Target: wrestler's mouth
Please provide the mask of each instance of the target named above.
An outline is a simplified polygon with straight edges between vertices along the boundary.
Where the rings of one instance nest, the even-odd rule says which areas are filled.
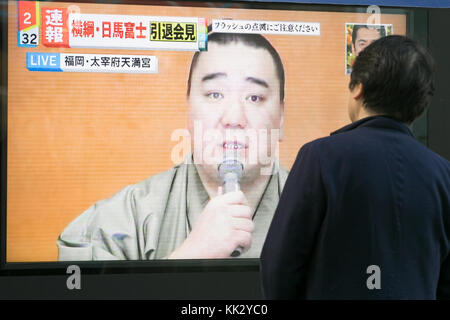
[[[222,145],[225,150],[234,150],[245,149],[249,148],[244,144],[236,141],[229,142],[231,141],[226,141],[228,142],[224,142],[223,145]]]

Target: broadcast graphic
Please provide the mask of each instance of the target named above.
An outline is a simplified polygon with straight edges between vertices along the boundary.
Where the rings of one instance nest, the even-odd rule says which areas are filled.
[[[363,49],[379,38],[394,34],[393,31],[393,25],[391,24],[380,25],[372,24],[368,24],[346,23],[345,27],[346,35],[346,54],[345,56],[346,74],[351,74],[353,64],[356,58]]]
[[[362,49],[361,34],[379,30],[367,25],[367,13],[261,9],[252,9],[236,4],[226,7],[221,2],[206,6],[189,2],[147,5],[20,1],[8,3],[8,24],[7,231],[6,244],[7,262],[193,259],[258,259],[288,174],[302,145],[349,123],[347,111],[349,71],[357,49]],[[406,14],[382,14],[380,24],[387,34],[406,34]],[[366,25],[357,36],[359,40],[343,51],[342,41],[360,25]],[[342,61],[346,61],[346,72],[342,72]]]

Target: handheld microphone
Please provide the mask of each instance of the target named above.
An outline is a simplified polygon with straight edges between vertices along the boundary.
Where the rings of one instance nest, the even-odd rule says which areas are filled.
[[[223,162],[218,166],[219,175],[222,180],[223,188],[224,193],[232,192],[240,190],[240,180],[242,176],[243,172],[243,164],[238,160],[235,152],[225,152]],[[232,252],[231,257],[238,257],[242,253],[243,249],[240,245]]]

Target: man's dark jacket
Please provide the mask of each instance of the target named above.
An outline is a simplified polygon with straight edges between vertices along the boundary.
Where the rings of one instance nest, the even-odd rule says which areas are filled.
[[[415,140],[407,125],[388,117],[374,116],[355,122],[335,132],[329,137],[319,139],[304,145],[300,150],[287,180],[261,254],[261,277],[264,296],[269,299],[423,299],[450,298],[450,163]]]

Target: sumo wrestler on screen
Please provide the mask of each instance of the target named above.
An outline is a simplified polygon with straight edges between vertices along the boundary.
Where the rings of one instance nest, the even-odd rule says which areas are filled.
[[[210,259],[237,256],[247,258],[259,258],[261,250],[287,176],[287,171],[278,165],[278,143],[282,138],[285,74],[280,56],[267,39],[258,34],[237,34],[213,33],[208,36],[208,51],[194,53],[187,83],[187,99],[189,107],[187,123],[192,151],[181,163],[168,170],[139,183],[125,187],[110,198],[95,203],[66,227],[57,240],[60,261],[81,260],[138,260],[161,259]],[[239,169],[235,190],[224,190],[224,176],[221,170],[225,162],[229,164],[231,160]]]

